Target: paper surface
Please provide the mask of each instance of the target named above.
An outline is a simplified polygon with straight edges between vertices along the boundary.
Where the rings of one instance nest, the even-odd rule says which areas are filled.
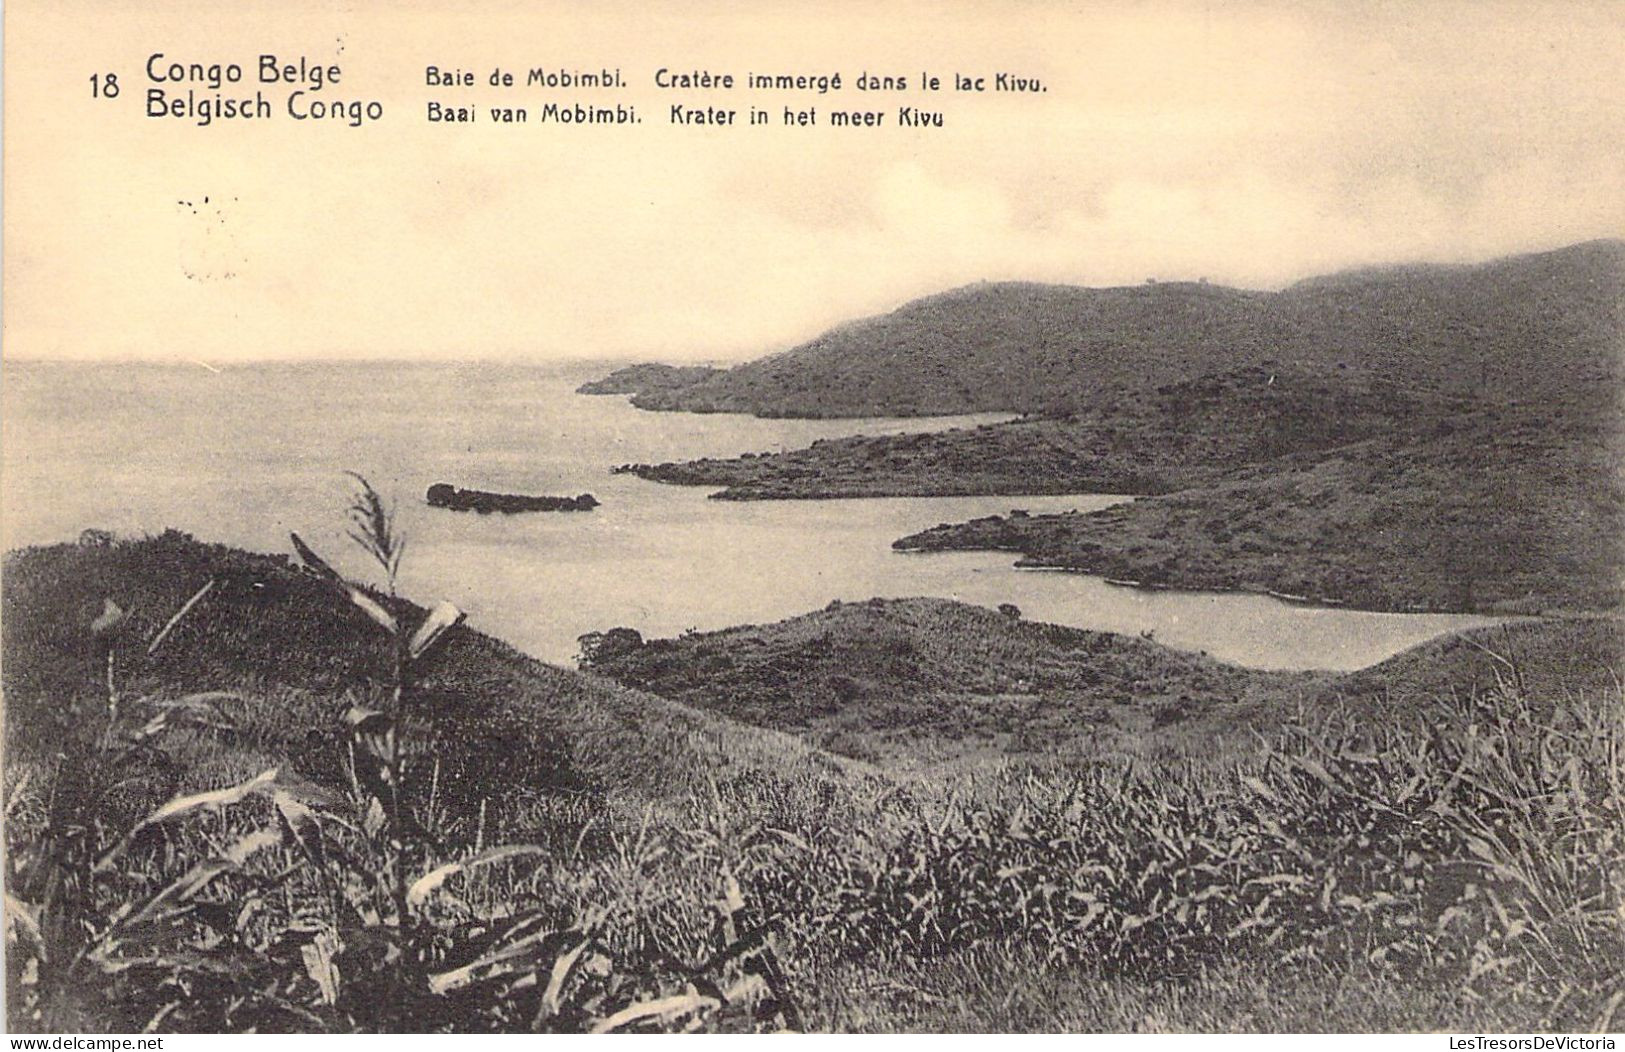
[[[451,2],[13,0],[4,7],[4,342],[0,349],[7,1029],[31,1033],[764,1031],[1607,1031],[1621,1026],[1620,707],[1625,340],[1625,6],[1613,0],[1490,2]]]
[[[1268,287],[1350,266],[1410,260],[1471,260],[1579,241],[1621,226],[1619,13],[1611,4],[898,4],[879,12],[859,4],[247,4],[209,13],[194,5],[24,2],[7,7],[7,354],[48,357],[608,357],[742,359],[802,342],[828,326],[972,281],[1014,279],[1114,286],[1154,278]],[[270,118],[146,117],[150,91],[169,104],[264,97]],[[335,85],[261,81],[260,56],[342,71]],[[638,125],[550,123],[548,107],[636,108]],[[379,119],[293,119],[288,96],[300,114],[331,102],[379,106]],[[733,111],[728,126],[672,124],[671,107]],[[619,88],[546,88],[547,76],[619,74]],[[733,77],[733,89],[657,86],[661,69],[669,81],[698,73]],[[478,110],[472,124],[430,123],[429,104]],[[473,87],[429,87],[428,68],[472,74]],[[751,89],[750,75],[808,78],[808,88]],[[904,79],[907,91],[858,90],[863,74]],[[832,127],[835,112],[878,114],[879,126]],[[233,63],[243,80],[214,90],[207,70]],[[204,81],[169,80],[169,64],[203,65]],[[901,109],[941,117],[941,126],[901,127]],[[93,77],[114,74],[123,93],[95,99]],[[524,126],[495,123],[498,107],[525,108]],[[514,76],[511,89],[489,85],[496,69]],[[786,108],[817,123],[785,126]],[[840,91],[815,86],[838,73]]]

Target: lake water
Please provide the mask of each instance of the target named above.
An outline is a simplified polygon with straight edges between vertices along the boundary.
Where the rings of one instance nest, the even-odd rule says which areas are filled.
[[[0,539],[6,548],[72,539],[88,525],[130,535],[176,527],[206,540],[286,553],[291,529],[359,577],[369,570],[343,537],[348,469],[360,471],[399,506],[398,523],[410,537],[401,590],[421,603],[446,597],[469,612],[471,624],[547,661],[570,663],[582,633],[624,625],[654,636],[783,618],[840,600],[927,595],[986,605],[1015,602],[1027,618],[1126,633],[1153,632],[1159,641],[1253,667],[1349,669],[1365,666],[1440,633],[1490,622],[1466,616],[1385,614],[1293,606],[1263,596],[1134,591],[1082,575],[1016,570],[1011,553],[896,553],[891,541],[936,523],[1025,508],[1035,513],[1104,507],[1120,498],[1096,496],[880,499],[720,503],[703,491],[608,474],[612,465],[796,448],[826,437],[939,429],[991,421],[993,416],[899,420],[799,421],[641,412],[621,398],[576,396],[574,387],[612,367],[463,364],[262,364],[211,370],[199,365],[5,363]],[[477,516],[428,508],[422,494],[436,481],[507,492],[596,495],[604,505],[592,513]]]

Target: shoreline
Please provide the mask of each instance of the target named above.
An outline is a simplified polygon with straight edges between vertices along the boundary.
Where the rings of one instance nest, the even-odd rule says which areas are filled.
[[[1555,622],[1567,619],[1618,616],[1618,610],[1557,610],[1531,614],[1438,610],[1398,610],[1311,600],[1303,602],[1259,588],[1189,586],[1176,583],[1152,583],[1107,577],[1098,571],[1017,559],[1010,568],[1025,573],[1064,574],[1096,579],[1116,589],[1194,597],[1260,597],[1275,600],[1284,606],[1335,613],[1371,614],[1400,617],[1477,617],[1485,623],[1440,629],[1360,666],[1256,664],[1211,654],[1207,646],[1158,640],[1157,645],[1176,655],[1209,657],[1220,664],[1246,672],[1346,675],[1374,668],[1409,651],[1467,631],[1500,624]],[[156,533],[109,536],[106,547],[157,544],[174,536],[235,561],[289,563],[286,553],[197,538],[184,531],[169,529]],[[559,671],[574,673],[579,669],[571,660],[550,658],[534,648],[512,642],[506,634],[470,620],[463,629],[523,659]],[[61,549],[92,549],[103,546],[99,540],[85,540],[86,530],[80,538],[19,545],[0,552],[6,565]],[[1136,633],[1127,629],[1095,626],[1039,617],[1030,621],[1060,630],[1132,639]],[[925,556],[947,551],[1020,553],[1019,549],[961,549],[917,548],[893,550],[901,556]],[[921,593],[917,599],[952,603],[972,609],[992,611],[997,604]],[[836,607],[900,601],[886,595],[833,600],[825,606]],[[758,623],[748,619],[704,630],[709,634],[736,632]],[[825,607],[785,613],[784,620],[806,616]],[[607,631],[611,618],[587,631]]]
[[[1433,615],[1479,617],[1498,623],[1507,623],[1573,616],[1604,616],[1616,611],[1575,609],[1525,614],[1475,610],[1424,608],[1398,609],[1388,607],[1363,605],[1334,597],[1299,595],[1258,586],[1189,585],[1176,582],[1154,582],[1108,577],[1098,570],[1022,559],[1013,564],[1015,569],[1037,573],[1074,574],[1096,578],[1113,587],[1133,591],[1195,595],[1257,596],[1276,600],[1285,605],[1309,609],[1409,616]],[[918,553],[946,550],[995,550],[1019,552],[1011,549],[911,549],[907,551]]]

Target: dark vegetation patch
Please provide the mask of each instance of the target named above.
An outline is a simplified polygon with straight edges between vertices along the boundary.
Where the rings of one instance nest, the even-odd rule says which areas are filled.
[[[1046,762],[1112,755],[1179,752],[1198,738],[1220,753],[1226,740],[1246,750],[1251,729],[1277,724],[1290,698],[1301,698],[1329,677],[1312,674],[1255,672],[1129,637],[1024,621],[1010,614],[937,599],[877,600],[841,604],[785,621],[656,640],[603,653],[583,666],[628,685],[750,724],[796,733],[828,750],[891,766],[995,758]]]
[[[1158,494],[1217,481],[1231,472],[1291,454],[1326,451],[1379,435],[1437,428],[1471,403],[1383,380],[1314,378],[1273,365],[1217,373],[1144,391],[1107,406],[1062,417],[1042,417],[942,432],[820,440],[804,449],[781,453],[618,468],[654,481],[725,487],[721,499],[754,499],[902,495],[1090,493]]]
[[[1610,608],[1618,604],[1625,559],[1625,490],[1615,469],[1617,442],[1600,419],[1574,420],[1532,411],[1514,414],[1478,413],[1438,427],[1426,442],[1386,434],[1321,455],[1301,455],[1235,472],[1219,484],[1134,501],[1088,514],[994,517],[934,528],[895,542],[909,551],[992,548],[1021,551],[1024,565],[1066,568],[1159,586],[1270,591],[1371,609],[1506,612]]]

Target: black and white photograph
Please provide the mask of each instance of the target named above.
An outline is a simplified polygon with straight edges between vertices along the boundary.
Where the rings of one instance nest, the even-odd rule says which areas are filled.
[[[1625,5],[1611,0],[957,0],[943,3],[763,2],[11,0],[4,8],[4,287],[0,380],[0,722],[3,726],[4,1029],[12,1035],[133,1042],[10,1047],[187,1049],[186,1035],[805,1034],[1401,1034],[1453,1048],[1613,1048],[1625,1011]]]

